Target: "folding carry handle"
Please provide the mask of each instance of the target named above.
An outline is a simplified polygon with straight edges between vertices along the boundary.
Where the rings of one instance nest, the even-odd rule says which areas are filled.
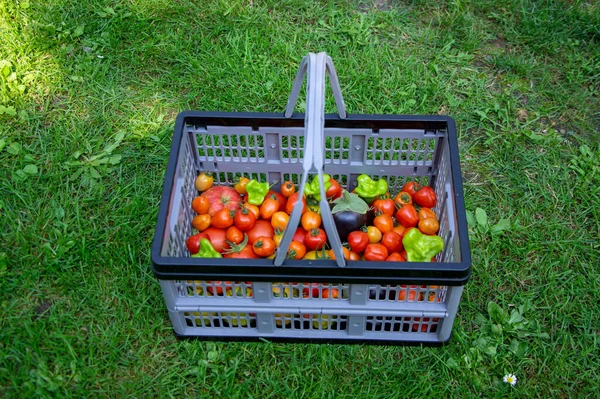
[[[340,241],[327,200],[325,193],[323,173],[324,163],[324,112],[325,74],[328,74],[340,118],[344,119],[347,115],[335,69],[331,58],[326,53],[322,52],[317,54],[311,53],[304,57],[297,73],[284,115],[287,118],[291,117],[305,76],[307,76],[305,127],[305,141],[303,171],[298,194],[300,199],[296,204],[291,214],[288,226],[297,226],[300,221],[302,209],[302,200],[309,173],[317,174],[319,184],[320,200],[319,204],[325,232],[334,251],[338,266],[342,267],[346,266]],[[284,260],[295,232],[295,228],[287,228],[281,242],[274,261],[275,266],[280,266]]]

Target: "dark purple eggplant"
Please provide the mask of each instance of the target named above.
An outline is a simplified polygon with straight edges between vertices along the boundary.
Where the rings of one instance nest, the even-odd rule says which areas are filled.
[[[357,195],[344,190],[341,197],[332,202],[332,211],[333,219],[337,229],[339,237],[341,242],[345,242],[350,233],[360,229],[374,219],[374,211],[370,210],[368,205]]]

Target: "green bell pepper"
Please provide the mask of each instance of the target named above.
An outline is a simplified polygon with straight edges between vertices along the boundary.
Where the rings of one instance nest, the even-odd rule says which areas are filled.
[[[405,234],[402,243],[407,254],[407,261],[412,262],[430,262],[432,258],[442,251],[444,247],[444,244],[442,238],[436,235],[434,236],[426,235],[420,232],[417,228],[413,228]]]
[[[198,258],[222,258],[222,255],[217,251],[214,248],[210,242],[207,238],[202,238],[200,241],[200,248],[197,254],[192,255],[191,257]]]
[[[305,186],[304,192],[306,196],[311,196],[318,201],[321,199],[320,194],[318,176],[314,176],[311,182]],[[324,190],[327,191],[332,184],[330,181],[331,177],[327,174],[323,174]]]
[[[366,174],[361,174],[357,179],[358,185],[354,191],[369,204],[371,204],[375,198],[388,192],[388,182],[384,179],[380,179],[376,181],[372,179]]]
[[[270,189],[270,186],[268,182],[264,182],[262,183],[254,179],[252,179],[247,183],[246,187],[247,195],[248,195],[247,202],[254,205],[259,206],[262,204],[266,196]]]

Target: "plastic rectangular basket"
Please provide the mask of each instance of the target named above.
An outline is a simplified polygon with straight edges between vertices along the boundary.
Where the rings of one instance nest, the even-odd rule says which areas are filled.
[[[352,115],[344,119],[336,115],[326,115],[324,119],[324,171],[350,190],[355,187],[357,175],[365,173],[375,178],[387,178],[392,193],[397,193],[406,181],[413,180],[432,186],[438,198],[435,210],[440,222],[440,234],[446,246],[432,263],[354,261],[341,268],[334,261],[286,260],[278,267],[269,259],[201,259],[189,257],[185,241],[192,233],[193,210],[190,205],[197,192],[193,183],[199,171],[215,172],[215,184],[230,185],[241,175],[269,182],[301,181],[305,148],[305,115],[295,115],[287,119],[281,114],[243,113],[183,112],[177,119],[152,252],[153,269],[160,282],[168,312],[176,334],[182,337],[200,337],[226,339],[325,340],[357,342],[405,342],[442,343],[449,339],[464,284],[468,281],[471,269],[455,125],[451,118],[444,116]]]

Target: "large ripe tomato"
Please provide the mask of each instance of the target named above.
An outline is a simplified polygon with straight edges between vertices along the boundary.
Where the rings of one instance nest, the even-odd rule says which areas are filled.
[[[270,221],[260,219],[256,221],[255,225],[249,230],[246,232],[248,236],[248,244],[251,245],[255,242],[258,237],[265,237],[274,238],[274,230],[271,225]]]
[[[378,199],[374,201],[373,206],[374,207],[376,211],[380,211],[381,213],[386,214],[393,217],[396,211],[396,208],[394,200],[390,199]]]
[[[291,214],[293,209],[295,205],[298,200],[299,193],[297,192],[293,194],[287,199],[287,200],[285,208],[285,212],[289,214]],[[304,198],[302,198],[303,207],[302,210],[302,215],[306,210],[306,202]]]
[[[295,185],[292,181],[286,181],[282,184],[281,189],[281,193],[284,197],[288,198],[289,197],[296,192]]]
[[[397,233],[393,231],[389,231],[384,234],[381,243],[383,245],[388,249],[389,253],[400,252],[403,248],[402,241],[402,237]]]
[[[248,231],[253,227],[256,222],[257,218],[255,215],[248,207],[244,206],[236,211],[234,218],[234,223],[237,228],[242,231]]]
[[[415,192],[421,187],[419,183],[414,181],[410,181],[412,182],[408,182],[403,186],[401,191],[402,191],[406,192],[412,196],[414,196]]]
[[[228,244],[226,242],[226,230],[224,229],[213,227],[212,226],[203,231],[208,237],[213,247],[217,252],[222,253],[228,248]]]
[[[364,256],[365,260],[372,261],[385,261],[388,257],[389,253],[387,249],[384,245],[380,244],[368,244],[364,252]]]
[[[320,215],[312,211],[307,211],[302,215],[301,220],[301,224],[303,228],[307,231],[310,231],[311,229],[320,227],[321,225],[322,220]]]
[[[287,198],[279,192],[272,190],[270,190],[267,195],[266,198],[270,198],[274,196],[276,200],[277,200],[279,204],[279,208],[278,211],[285,211],[285,207],[287,203]]]
[[[308,250],[317,250],[322,248],[326,243],[327,238],[325,231],[320,228],[313,228],[307,233],[304,239],[304,243]]]
[[[366,232],[360,231],[352,231],[348,236],[348,243],[353,252],[358,254],[363,252],[370,241],[368,236]]]
[[[226,229],[233,225],[234,219],[235,211],[231,210],[227,208],[223,208],[215,213],[211,219],[211,226],[219,228]]]
[[[231,210],[237,210],[240,206],[242,199],[239,193],[237,193],[235,189],[225,186],[214,186],[200,194],[208,199],[210,203],[210,207],[208,212],[211,217],[217,212],[223,208],[227,208]]]
[[[405,205],[397,211],[395,216],[397,221],[403,226],[407,228],[412,227],[416,227],[419,220],[417,211],[413,205]]]
[[[424,186],[417,191],[413,196],[413,201],[418,205],[423,207],[432,208],[437,204],[437,198],[435,192],[430,186]]]

